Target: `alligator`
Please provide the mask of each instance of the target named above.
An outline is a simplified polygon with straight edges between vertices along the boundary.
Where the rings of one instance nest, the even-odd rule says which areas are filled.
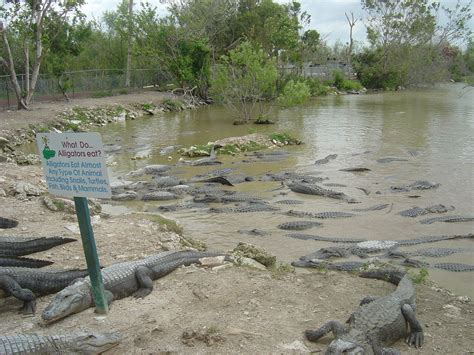
[[[371,211],[382,210],[388,207],[391,204],[379,204],[377,205],[376,205],[365,208],[352,209],[352,211],[361,212],[367,211]]]
[[[399,240],[397,241],[398,245],[414,245],[419,244],[436,242],[441,241],[459,239],[474,239],[474,234],[470,233],[471,234],[459,235],[453,235],[431,236],[427,236],[410,239]]]
[[[431,224],[437,222],[445,222],[452,223],[465,222],[469,222],[474,221],[474,217],[468,216],[444,216],[442,217],[437,217],[429,218],[421,220],[420,221],[421,224]]]
[[[410,217],[414,218],[423,215],[431,213],[443,213],[454,210],[454,206],[446,207],[447,206],[440,204],[436,204],[438,205],[434,205],[426,207],[427,208],[414,207],[410,209],[404,210],[398,213],[400,215],[406,217]]]
[[[407,161],[409,160],[404,158],[390,157],[383,157],[385,158],[380,158],[376,160],[379,163],[388,163],[398,161],[396,162],[403,161]]]
[[[125,191],[125,192],[113,194],[112,195],[111,199],[117,201],[128,201],[137,199],[138,195],[136,192],[132,191]]]
[[[323,186],[332,187],[347,187],[347,185],[338,183],[326,183],[322,185],[325,185]]]
[[[414,259],[406,258],[402,263],[403,266],[408,266],[420,268],[424,267],[441,269],[452,272],[469,272],[474,271],[474,265],[459,263],[453,263],[449,262],[432,264],[418,260]]]
[[[344,212],[337,212],[337,211],[314,213],[302,211],[289,210],[287,213],[288,215],[298,217],[307,217],[320,219],[339,218],[346,218],[355,216],[355,214]]]
[[[321,182],[328,179],[311,175],[292,172],[284,172],[282,173],[268,173],[264,174],[261,178],[262,181],[291,181],[289,180],[298,181],[303,181],[307,183]]]
[[[399,187],[395,186],[390,187],[391,191],[394,192],[407,192],[413,190],[425,190],[437,188],[441,185],[438,183],[432,182],[424,180],[418,180],[411,184],[404,186]]]
[[[120,343],[122,337],[120,333],[106,333],[76,332],[72,334],[54,335],[20,334],[14,335],[0,336],[0,354],[10,355],[31,354],[100,354],[112,348]]]
[[[277,207],[266,204],[258,204],[260,203],[248,206],[244,206],[232,208],[222,207],[224,208],[210,208],[209,211],[211,213],[245,213],[268,212],[277,211],[281,210]]]
[[[153,281],[166,275],[183,265],[188,266],[199,261],[202,257],[209,257],[223,255],[222,253],[208,252],[184,251],[166,251],[138,260],[118,263],[102,269],[102,276],[105,290],[108,302],[130,296],[138,298],[144,298],[153,291]],[[59,320],[74,313],[77,313],[93,306],[92,293],[90,279],[88,277],[77,281],[56,294],[51,302],[42,313],[42,319],[48,322]]]
[[[289,221],[291,222],[286,222],[278,225],[277,228],[284,230],[304,230],[309,229],[313,227],[318,227],[322,226],[322,224],[317,222],[311,221]]]
[[[332,160],[336,159],[338,155],[336,154],[331,154],[322,159],[316,160],[314,164],[317,165],[325,164]]]
[[[1,257],[0,255],[0,267],[15,267],[36,268],[40,268],[51,265],[54,263],[52,261],[36,259],[29,258],[15,257]]]
[[[338,243],[357,243],[362,242],[367,240],[364,239],[357,239],[341,237],[325,237],[312,235],[304,234],[288,234],[287,237],[304,240],[308,240],[323,241]]]
[[[264,236],[269,234],[269,232],[255,228],[254,229],[248,230],[243,230],[245,229],[238,230],[239,235],[240,234],[244,234],[254,236]]]
[[[345,201],[349,203],[357,203],[357,201],[343,193],[330,190],[322,188],[316,185],[303,182],[296,182],[294,181],[286,185],[294,192],[319,196],[331,198]]]
[[[163,205],[158,207],[158,210],[161,211],[168,212],[181,210],[185,209],[202,208],[206,208],[209,206],[205,203],[200,203],[190,202],[188,203],[183,203],[168,205]]]
[[[361,271],[367,266],[366,263],[355,261],[341,262],[335,263],[326,261],[321,258],[314,258],[312,259],[300,259],[292,262],[291,265],[295,267],[315,268],[320,269],[324,269],[338,271],[344,271],[348,272]]]
[[[0,217],[0,229],[7,229],[16,227],[18,225],[18,221],[10,218]]]
[[[151,175],[159,175],[164,173],[171,169],[171,166],[166,165],[162,165],[156,164],[158,165],[152,165],[144,166],[146,167],[131,172],[126,175],[132,176]]]
[[[371,171],[371,169],[363,167],[355,167],[353,168],[348,168],[340,169],[340,171],[349,172],[364,172]]]
[[[72,238],[54,237],[31,237],[27,238],[8,236],[2,236],[0,239],[0,256],[21,256],[30,254],[50,249],[50,248],[67,243],[76,241],[77,240]]]
[[[294,205],[303,204],[303,201],[290,199],[286,199],[288,200],[281,200],[275,201],[275,203],[287,205]]]
[[[147,193],[142,196],[142,200],[145,201],[166,201],[176,199],[179,197],[177,195],[166,191],[157,191],[153,192]]]
[[[406,337],[406,342],[409,346],[413,345],[417,348],[421,348],[424,340],[423,330],[415,315],[415,305],[416,297],[415,290],[409,276],[398,271],[392,270],[376,270],[361,273],[360,277],[382,279],[397,285],[396,290],[391,294],[377,298],[373,297],[367,297],[362,300],[359,307],[352,315],[348,321],[347,327],[336,321],[329,321],[316,330],[306,330],[305,335],[308,340],[315,342],[332,330],[336,338],[329,345],[325,354],[401,354],[397,349],[383,347],[393,343],[402,338]]]
[[[407,251],[393,250],[388,252],[385,256],[392,258],[407,258],[410,256],[415,256],[438,257],[443,257],[458,253],[462,253],[473,252],[474,249],[460,248],[424,248],[413,251]]]
[[[0,289],[4,291],[6,295],[10,295],[24,302],[23,307],[19,310],[25,314],[35,313],[36,307],[36,295],[40,296],[58,292],[67,286],[76,279],[84,277],[88,274],[87,270],[40,270],[21,267],[0,267]]]

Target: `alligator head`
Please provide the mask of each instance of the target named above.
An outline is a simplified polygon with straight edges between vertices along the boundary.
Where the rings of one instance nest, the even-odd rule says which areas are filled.
[[[74,338],[71,343],[73,344],[73,350],[85,354],[98,354],[103,352],[117,345],[122,339],[121,333],[105,333],[101,334],[95,333],[81,332],[74,335]]]
[[[363,355],[368,354],[365,347],[355,341],[350,340],[346,339],[339,338],[332,341],[329,345],[326,351],[325,355]]]
[[[42,313],[42,319],[47,322],[55,321],[63,318],[69,315],[80,312],[88,308],[93,306],[93,301],[91,291],[91,286],[89,280],[80,280],[76,282],[57,293],[51,302]]]

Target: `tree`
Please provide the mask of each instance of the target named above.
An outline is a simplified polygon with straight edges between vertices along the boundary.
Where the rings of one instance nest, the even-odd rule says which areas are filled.
[[[448,73],[448,64],[443,60],[442,49],[447,41],[458,41],[466,38],[470,33],[467,23],[471,17],[471,2],[465,5],[459,0],[453,9],[440,6],[439,2],[427,0],[362,0],[362,5],[368,16],[366,24],[369,41],[372,47],[357,58],[356,69],[362,82],[371,87],[381,84],[383,80],[388,80],[387,85],[383,84],[383,87],[414,85],[442,80]],[[368,83],[372,79],[360,77],[366,73],[376,80],[372,84]],[[442,14],[448,19],[443,26],[439,19]],[[370,64],[364,62],[364,59],[370,60]]]
[[[347,51],[347,59],[350,66],[352,62],[352,54],[354,45],[353,34],[353,29],[355,26],[358,20],[354,18],[354,15],[352,11],[351,14],[350,18],[346,12],[345,14],[348,24],[350,28],[350,40],[349,45]]]
[[[216,100],[224,103],[240,116],[239,123],[247,123],[251,119],[257,104],[266,98],[273,96],[278,75],[274,60],[269,59],[262,48],[247,41],[242,43],[235,49],[230,51],[228,56],[223,56],[220,63],[217,67],[216,73],[211,88],[213,96]]]
[[[79,9],[85,0],[66,0],[62,1],[52,0],[33,0],[23,1],[5,1],[0,7],[0,11],[3,15],[4,22],[0,22],[0,32],[3,43],[3,53],[0,57],[0,61],[8,71],[17,99],[19,109],[28,109],[35,90],[41,65],[44,55],[49,49],[52,41],[62,30],[66,23],[81,15]],[[10,41],[14,41],[20,45],[23,51],[23,62],[25,74],[25,87],[21,87],[17,77],[17,68],[15,64],[15,55],[10,46]],[[55,32],[49,30],[54,26],[60,30]],[[30,59],[30,50],[34,51],[33,57]]]

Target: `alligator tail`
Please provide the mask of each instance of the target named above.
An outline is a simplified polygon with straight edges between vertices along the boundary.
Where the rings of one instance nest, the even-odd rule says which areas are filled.
[[[401,280],[404,276],[405,274],[403,271],[391,269],[377,269],[379,270],[374,270],[362,272],[359,275],[360,277],[377,279],[387,281],[395,285],[398,285]]]
[[[18,221],[13,219],[2,217],[0,217],[0,229],[14,228],[15,227],[18,225]]]

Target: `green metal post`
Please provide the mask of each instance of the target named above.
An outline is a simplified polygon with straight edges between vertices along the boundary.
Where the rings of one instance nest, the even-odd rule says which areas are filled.
[[[82,242],[88,269],[89,275],[91,281],[93,298],[96,306],[96,312],[104,314],[108,312],[108,304],[104,292],[104,288],[96,246],[92,227],[90,219],[90,215],[87,198],[83,197],[74,197],[75,207],[80,229]]]

